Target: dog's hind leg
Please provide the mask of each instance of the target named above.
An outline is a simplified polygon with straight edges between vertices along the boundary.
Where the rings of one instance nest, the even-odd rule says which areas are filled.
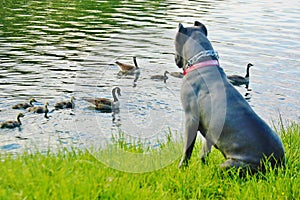
[[[188,162],[192,154],[197,134],[198,129],[198,125],[199,121],[187,116],[186,118],[185,127],[185,137],[183,154],[182,158],[180,162],[179,167],[186,166],[188,165]]]
[[[258,170],[259,164],[252,163],[246,162],[240,160],[234,159],[227,159],[224,163],[220,165],[220,168],[223,170],[227,170],[231,168],[235,168],[236,169],[240,168],[242,171],[243,172],[247,171],[245,170],[251,170],[249,171],[256,172]]]
[[[204,164],[205,163],[205,159],[209,154],[211,151],[211,149],[213,145],[213,143],[209,140],[205,138],[203,139],[202,148],[202,153],[201,160]]]

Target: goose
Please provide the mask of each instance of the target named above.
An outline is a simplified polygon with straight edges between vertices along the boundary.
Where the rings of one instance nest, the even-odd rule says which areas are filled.
[[[32,97],[29,101],[29,103],[25,102],[27,103],[20,103],[13,106],[12,105],[12,109],[26,109],[30,107],[33,107],[33,103],[32,105],[33,102],[38,102],[33,98]]]
[[[19,113],[17,116],[17,120],[15,121],[11,120],[0,123],[0,128],[13,128],[20,127],[21,124],[20,117],[24,117],[24,114],[23,113]]]
[[[119,66],[120,70],[120,74],[131,74],[135,72],[137,70],[139,70],[139,68],[137,64],[136,58],[134,55],[133,59],[134,65],[126,64],[127,63],[122,63],[118,61],[114,62]]]
[[[151,76],[151,79],[156,80],[164,80],[165,83],[168,78],[166,74],[170,72],[166,71],[165,70],[164,75],[155,75]]]
[[[171,72],[170,75],[177,78],[183,78],[184,77],[182,72]]]
[[[74,100],[76,100],[74,96],[73,95],[70,99],[70,101],[63,101],[55,103],[54,107],[56,110],[61,109],[70,108],[74,109],[75,105]]]
[[[41,114],[39,113],[45,113],[45,118],[48,118],[47,114],[49,111],[47,107],[48,107],[49,103],[47,101],[43,107],[41,106],[36,106],[27,108],[27,111],[37,113]]]
[[[112,91],[113,100],[106,98],[89,98],[83,99],[86,101],[95,105],[95,109],[98,110],[100,110],[104,112],[113,112],[111,111],[115,110],[119,109],[119,103],[118,99],[116,95],[117,92],[118,96],[121,96],[121,89],[118,87],[114,87]]]
[[[245,83],[246,87],[247,88],[248,88],[249,82],[249,76],[250,76],[249,72],[249,68],[254,65],[250,63],[248,63],[245,77],[244,77],[237,75],[231,75],[227,76],[227,77],[232,84],[237,86],[244,85]]]

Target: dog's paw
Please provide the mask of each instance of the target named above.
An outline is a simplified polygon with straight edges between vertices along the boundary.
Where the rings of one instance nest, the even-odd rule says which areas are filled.
[[[208,163],[206,159],[206,157],[202,156],[201,159],[202,164],[207,164]]]
[[[182,169],[187,167],[188,165],[188,161],[186,159],[182,159],[179,164],[178,167],[179,168],[181,168]]]

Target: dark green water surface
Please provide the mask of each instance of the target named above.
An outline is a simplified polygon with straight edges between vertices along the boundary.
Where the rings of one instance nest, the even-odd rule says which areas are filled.
[[[164,139],[170,127],[178,139],[183,132],[184,117],[180,102],[180,93],[181,79],[170,77],[166,83],[151,80],[150,75],[161,74],[166,70],[170,72],[179,71],[174,62],[174,39],[179,21],[188,27],[196,20],[204,23],[208,29],[208,35],[215,49],[219,52],[221,66],[227,74],[245,74],[245,67],[250,62],[254,64],[250,71],[250,95],[248,101],[255,111],[269,123],[273,120],[277,121],[280,113],[284,119],[299,120],[300,112],[300,94],[299,90],[300,78],[300,67],[299,63],[300,51],[300,4],[298,0],[286,1],[282,0],[272,1],[244,1],[240,0],[218,1],[181,1],[177,0],[157,1],[117,1],[69,0],[37,1],[12,1],[0,0],[0,121],[14,119],[19,111],[10,109],[12,105],[25,101],[32,97],[40,101],[35,105],[42,105],[48,100],[51,111],[55,102],[68,99],[72,96],[76,97],[76,106],[74,110],[56,111],[49,113],[50,118],[46,119],[41,115],[24,112],[25,116],[22,120],[23,125],[20,129],[8,130],[0,130],[0,151],[17,151],[35,148],[43,151],[49,148],[54,149],[62,145],[67,147],[76,146],[84,147],[93,146],[102,146],[121,130],[127,137],[140,138],[151,146],[157,146],[157,139]],[[83,98],[88,97],[104,97],[111,98],[111,89],[115,86],[121,87],[120,110],[114,121],[111,113],[102,113],[93,109]],[[118,77],[119,68],[113,63],[117,60],[132,64],[132,56],[136,56],[141,72],[139,77],[132,76]],[[246,91],[242,86],[237,89],[244,95]]]

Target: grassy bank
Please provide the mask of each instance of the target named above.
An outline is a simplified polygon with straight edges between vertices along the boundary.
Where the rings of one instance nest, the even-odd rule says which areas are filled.
[[[260,174],[243,178],[233,175],[224,174],[219,171],[218,165],[225,160],[218,151],[214,150],[210,156],[208,165],[202,164],[198,158],[199,154],[200,144],[198,144],[189,167],[183,170],[177,168],[179,157],[173,162],[167,166],[151,172],[141,173],[128,173],[113,169],[102,163],[86,150],[81,150],[61,151],[57,154],[50,153],[46,154],[29,154],[25,153],[14,158],[8,154],[1,154],[0,177],[0,199],[208,199],[299,199],[300,197],[300,125],[294,123],[285,128],[281,127],[277,130],[281,135],[285,147],[287,159],[287,165],[285,169],[280,169],[276,172],[272,171],[268,171],[265,175]],[[142,151],[139,145],[125,151],[138,152]],[[122,145],[115,144],[119,149],[125,147]]]

